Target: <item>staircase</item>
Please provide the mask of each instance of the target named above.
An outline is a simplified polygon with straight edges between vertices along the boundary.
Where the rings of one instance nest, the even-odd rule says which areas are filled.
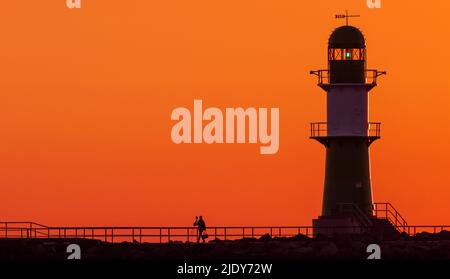
[[[382,238],[383,239],[393,239],[397,238],[400,234],[400,233],[397,229],[391,222],[386,219],[378,219],[374,217],[373,219],[372,217],[372,225],[370,233],[377,236]]]
[[[407,222],[397,210],[389,203],[374,203],[374,219],[383,220],[385,220],[383,222],[379,221],[382,223],[392,226],[399,232],[407,232],[408,223]]]
[[[337,208],[337,216],[347,217],[355,220],[361,227],[361,232],[365,232],[386,238],[393,238],[398,237],[400,233],[407,232],[408,225],[406,221],[396,209],[389,203],[374,203],[374,216],[369,216],[361,211],[357,205],[350,203],[340,203]]]

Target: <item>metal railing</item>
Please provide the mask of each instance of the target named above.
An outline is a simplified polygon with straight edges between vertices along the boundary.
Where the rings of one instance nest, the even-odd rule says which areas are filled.
[[[450,231],[450,226],[448,225],[409,225],[405,226],[398,226],[397,229],[400,232],[405,233],[410,236],[414,236],[420,233],[424,233],[437,234],[443,231]]]
[[[327,137],[328,135],[328,126],[327,122],[318,122],[314,123],[310,123],[310,137],[312,138]]]
[[[379,76],[386,75],[386,71],[380,71],[373,69],[366,69],[365,71],[364,69],[365,79],[365,84],[368,85],[375,85],[377,84],[377,80]],[[329,85],[331,84],[330,79],[330,70],[326,69],[328,70],[320,70],[310,71],[311,76],[312,75],[316,75],[318,78],[318,84],[321,85]]]
[[[87,239],[98,240],[112,243],[125,241],[134,242],[165,243],[174,241],[189,242],[197,242],[197,231],[195,227],[62,227],[30,226],[31,222],[0,222],[0,239]],[[226,240],[235,240],[245,238],[258,238],[267,235],[274,237],[292,237],[300,234],[311,237],[313,236],[312,226],[258,226],[248,227],[244,226],[228,227],[220,226],[222,227],[213,226],[215,227],[208,227],[206,231],[209,236],[209,240],[217,239]]]
[[[323,138],[328,137],[328,123],[326,122],[317,122],[313,123],[310,123],[310,137],[313,138]],[[379,122],[369,122],[367,126],[367,136],[371,138],[380,138],[381,136],[381,123]]]
[[[0,222],[0,239],[65,239],[69,240],[78,239],[89,239],[113,243],[125,242],[148,243],[191,242],[197,242],[197,233],[194,227],[51,227],[32,225],[30,226],[31,222],[19,224],[21,222]],[[291,237],[302,235],[313,238],[313,226],[257,226],[251,227],[243,226],[241,227],[208,227],[207,232],[209,236],[208,240],[220,239],[221,240],[236,240],[246,238],[259,238],[265,235],[268,235],[273,238],[278,237]],[[420,232],[438,233],[445,230],[450,231],[450,225],[428,225],[422,226],[396,225],[401,231],[413,236]],[[346,229],[352,229],[356,231],[363,231],[372,227],[361,226],[321,227],[319,228],[334,232],[339,233]],[[397,212],[398,224],[401,224],[401,219]],[[384,209],[376,210],[379,213],[384,212]],[[396,219],[391,219],[394,223]]]
[[[409,227],[407,222],[391,203],[374,203],[374,214],[376,218],[388,220],[398,231],[402,232],[406,232],[406,228]]]
[[[33,222],[0,222],[0,238],[37,238],[46,235],[43,231],[49,228],[44,225]]]
[[[373,137],[380,138],[381,136],[381,123],[379,122],[369,122],[368,125],[368,135],[369,137]]]

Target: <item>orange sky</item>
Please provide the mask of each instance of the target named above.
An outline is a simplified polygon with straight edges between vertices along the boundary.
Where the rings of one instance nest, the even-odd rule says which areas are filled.
[[[382,139],[371,148],[374,200],[392,202],[411,224],[450,224],[449,146],[450,92],[448,85],[450,58],[449,19],[450,1],[413,1],[383,0],[383,9],[367,10],[364,0],[269,1],[253,0],[210,1],[84,0],[82,10],[67,10],[63,0],[38,1],[3,1],[0,8],[0,185],[0,220],[30,220],[50,225],[190,225],[195,214],[205,214],[208,225],[307,225],[321,212],[325,151],[320,144],[309,139],[309,123],[326,119],[325,95],[316,85],[316,78],[308,76],[309,70],[326,67],[326,42],[332,30],[340,24],[333,16],[348,9],[363,16],[351,22],[362,29],[367,38],[369,67],[389,71],[371,94],[371,121],[382,121]],[[280,107],[280,151],[274,156],[259,155],[259,145],[174,145],[170,138],[172,109],[182,106],[192,107],[194,98],[203,99],[204,107]]]

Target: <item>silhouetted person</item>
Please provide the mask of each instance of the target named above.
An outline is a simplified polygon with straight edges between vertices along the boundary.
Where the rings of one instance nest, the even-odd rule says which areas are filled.
[[[195,220],[193,224],[195,232],[195,233],[198,239],[198,227],[197,229],[198,223],[198,216],[195,216]]]
[[[198,216],[195,216],[195,221],[193,225],[194,227],[198,226]]]
[[[197,224],[198,230],[197,243],[201,242],[200,241],[200,238],[205,242],[206,235],[203,235],[203,234],[206,229],[206,225],[204,221],[202,216],[200,216],[198,221]]]

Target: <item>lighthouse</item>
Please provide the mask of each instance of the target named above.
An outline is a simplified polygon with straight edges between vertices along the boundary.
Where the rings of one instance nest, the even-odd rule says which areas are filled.
[[[361,30],[348,24],[335,29],[329,38],[328,45],[328,69],[311,71],[311,74],[318,76],[318,86],[326,92],[327,108],[327,122],[311,123],[311,138],[321,143],[326,149],[325,173],[322,212],[318,218],[313,220],[314,234],[357,232],[354,228],[365,224],[373,218],[373,206],[371,182],[370,157],[370,147],[376,140],[380,139],[381,123],[375,122],[370,122],[368,105],[369,101],[369,94],[377,85],[378,77],[387,73],[367,68],[367,57],[366,40]]]

